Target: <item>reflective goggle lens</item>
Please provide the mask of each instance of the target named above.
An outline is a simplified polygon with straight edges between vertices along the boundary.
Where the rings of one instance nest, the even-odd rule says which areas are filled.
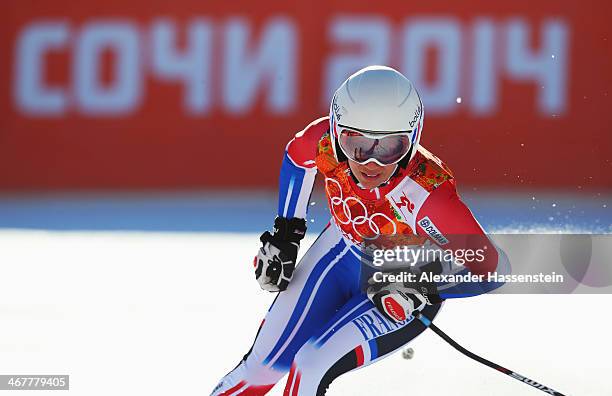
[[[339,144],[342,150],[347,157],[352,160],[359,163],[364,163],[373,159],[384,165],[390,165],[398,162],[407,154],[410,149],[411,145],[409,133],[395,134],[388,135],[378,138],[371,134],[367,135],[358,131],[347,129],[341,129],[339,136]]]

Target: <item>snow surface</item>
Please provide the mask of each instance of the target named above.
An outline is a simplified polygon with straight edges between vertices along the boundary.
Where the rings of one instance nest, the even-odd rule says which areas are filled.
[[[0,230],[0,374],[70,374],[70,395],[208,395],[220,377],[233,367],[250,347],[257,328],[274,295],[260,291],[252,275],[251,259],[258,246],[257,235],[244,233],[64,232]],[[568,395],[591,396],[612,395],[611,365],[612,345],[610,341],[612,295],[486,295],[448,302],[436,320],[436,324],[468,349]],[[406,360],[397,353],[372,366],[342,376],[331,385],[328,395],[545,395],[541,392],[464,357],[429,330],[410,344],[415,350],[414,359]],[[272,390],[271,395],[282,395],[282,381]]]

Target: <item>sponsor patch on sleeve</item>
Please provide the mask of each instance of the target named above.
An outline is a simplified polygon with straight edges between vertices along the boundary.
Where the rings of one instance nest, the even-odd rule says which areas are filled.
[[[433,222],[425,215],[418,223],[419,226],[436,242],[440,245],[445,245],[449,243],[449,241],[438,229]]]

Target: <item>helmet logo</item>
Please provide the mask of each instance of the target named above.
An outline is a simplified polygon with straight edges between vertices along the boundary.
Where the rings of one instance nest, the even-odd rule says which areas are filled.
[[[341,113],[341,107],[337,104],[336,97],[337,96],[334,96],[332,104],[332,108],[337,121],[340,121],[342,116],[342,113],[346,113],[346,109],[342,108],[343,112]]]
[[[415,113],[413,117],[413,120],[409,122],[410,127],[413,128],[420,117],[422,113],[422,106],[419,106],[415,111]]]

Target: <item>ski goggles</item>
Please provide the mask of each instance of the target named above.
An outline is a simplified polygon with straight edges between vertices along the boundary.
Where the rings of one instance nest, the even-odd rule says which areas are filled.
[[[345,127],[338,125],[338,143],[343,153],[351,160],[361,164],[365,164],[369,162],[374,162],[382,166],[395,164],[401,160],[410,150],[412,146],[411,139],[411,131],[401,132],[395,132],[391,134],[365,132]]]

